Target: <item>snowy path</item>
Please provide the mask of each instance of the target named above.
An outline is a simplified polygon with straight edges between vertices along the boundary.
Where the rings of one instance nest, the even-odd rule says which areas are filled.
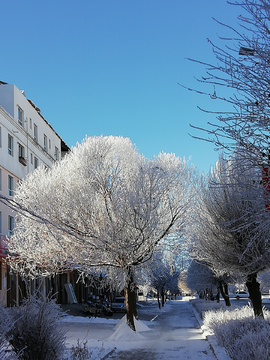
[[[211,350],[208,343],[202,333],[194,316],[190,306],[187,302],[182,301],[180,302],[173,302],[168,305],[169,310],[158,316],[151,326],[147,325],[153,330],[149,332],[142,333],[146,340],[140,342],[139,347],[127,350],[118,350],[108,358],[118,360],[125,359],[140,360],[153,359],[157,360],[164,359],[179,359],[183,360],[187,359],[196,360],[212,360],[216,359]],[[130,346],[134,344],[129,344]]]
[[[150,330],[135,333],[123,326],[118,328],[118,334],[116,337],[115,325],[118,320],[114,319],[106,320],[99,319],[93,320],[86,319],[81,323],[67,323],[65,326],[68,331],[68,341],[70,345],[75,344],[78,338],[88,340],[87,346],[93,349],[91,360],[99,360],[103,358],[118,360],[147,360],[151,359],[159,360],[163,359],[198,360],[216,360],[194,316],[191,307],[187,301],[177,301],[168,303],[161,312],[156,308],[152,306],[153,317],[158,313],[158,317],[153,321],[144,322],[144,326],[147,325]],[[110,356],[103,356],[111,351],[113,350]]]

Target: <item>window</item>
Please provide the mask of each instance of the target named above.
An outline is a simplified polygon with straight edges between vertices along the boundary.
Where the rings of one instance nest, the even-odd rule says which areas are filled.
[[[10,175],[8,175],[8,194],[9,196],[13,196],[14,192],[14,178]]]
[[[8,154],[12,156],[13,156],[13,138],[12,136],[8,134]]]
[[[48,148],[47,147],[47,137],[44,133],[44,149],[46,152]]]
[[[14,223],[14,219],[13,217],[9,215],[8,218],[8,236],[9,236],[13,235]]]
[[[55,159],[58,160],[59,160],[59,151],[57,147],[55,147],[55,152],[54,156],[55,154]]]
[[[25,150],[23,146],[19,143],[18,144],[18,149],[19,157],[19,161],[22,165],[26,166],[27,164],[25,157]]]
[[[30,156],[31,160],[31,164],[33,164],[33,154],[31,152]]]
[[[30,129],[32,129],[32,119],[31,118],[29,119]]]
[[[0,167],[0,191],[2,191],[2,170]]]
[[[0,149],[2,146],[2,130],[0,126]]]
[[[51,140],[49,138],[49,149],[51,149]]]
[[[23,128],[23,111],[19,106],[18,109],[18,120],[19,126],[20,124]]]
[[[34,157],[34,168],[36,169],[38,166],[38,158]]]
[[[4,233],[2,231],[2,213],[0,210],[0,234]]]
[[[24,157],[24,147],[20,144],[18,144],[19,153],[19,157]]]
[[[38,141],[38,128],[36,124],[34,124],[34,139],[37,143]]]

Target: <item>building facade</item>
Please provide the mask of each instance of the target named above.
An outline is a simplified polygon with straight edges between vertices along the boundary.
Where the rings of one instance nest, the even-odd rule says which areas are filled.
[[[34,171],[40,164],[50,168],[54,162],[60,160],[70,149],[41,114],[40,109],[30,100],[26,98],[24,91],[19,90],[15,85],[5,83],[0,81],[0,194],[12,199],[17,183],[22,179],[30,172]],[[12,274],[5,262],[7,251],[5,241],[12,233],[14,225],[14,218],[16,214],[6,205],[0,202],[0,301],[7,306],[11,305],[15,302],[19,302],[23,286],[24,286],[17,274]]]

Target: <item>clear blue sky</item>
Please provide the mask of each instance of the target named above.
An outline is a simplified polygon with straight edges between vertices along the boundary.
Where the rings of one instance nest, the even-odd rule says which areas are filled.
[[[212,16],[228,24],[235,24],[239,8],[227,4],[225,0],[55,0],[0,0],[0,44],[1,48],[0,65],[0,80],[13,84],[25,91],[26,97],[30,99],[40,108],[43,115],[69,146],[75,145],[77,141],[81,142],[85,135],[122,135],[130,138],[144,155],[149,158],[161,151],[172,152],[181,157],[191,158],[191,162],[197,166],[199,170],[207,172],[217,159],[218,155],[214,150],[214,145],[193,139],[187,134],[195,132],[189,127],[189,123],[204,127],[207,121],[214,121],[213,116],[205,115],[197,109],[198,105],[212,110],[214,100],[187,91],[179,86],[178,82],[191,87],[197,86],[194,76],[204,75],[205,68],[188,61],[188,57],[216,62],[207,38],[217,41],[217,33],[223,35],[225,31],[212,20]]]

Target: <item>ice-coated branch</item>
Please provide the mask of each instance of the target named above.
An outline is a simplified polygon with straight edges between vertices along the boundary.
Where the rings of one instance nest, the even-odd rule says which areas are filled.
[[[30,174],[20,183],[13,199],[0,199],[17,211],[14,233],[8,244],[11,255],[10,263],[13,268],[22,272],[27,276],[47,275],[53,273],[75,269],[87,276],[101,272],[117,284],[120,278],[128,280],[130,269],[146,263],[152,256],[157,246],[173,241],[167,236],[175,232],[181,232],[190,211],[195,192],[196,172],[193,167],[173,154],[162,153],[152,159],[146,159],[140,155],[129,138],[106,136],[87,138],[71,150],[71,151],[62,161],[55,164],[50,170],[40,167]]]

